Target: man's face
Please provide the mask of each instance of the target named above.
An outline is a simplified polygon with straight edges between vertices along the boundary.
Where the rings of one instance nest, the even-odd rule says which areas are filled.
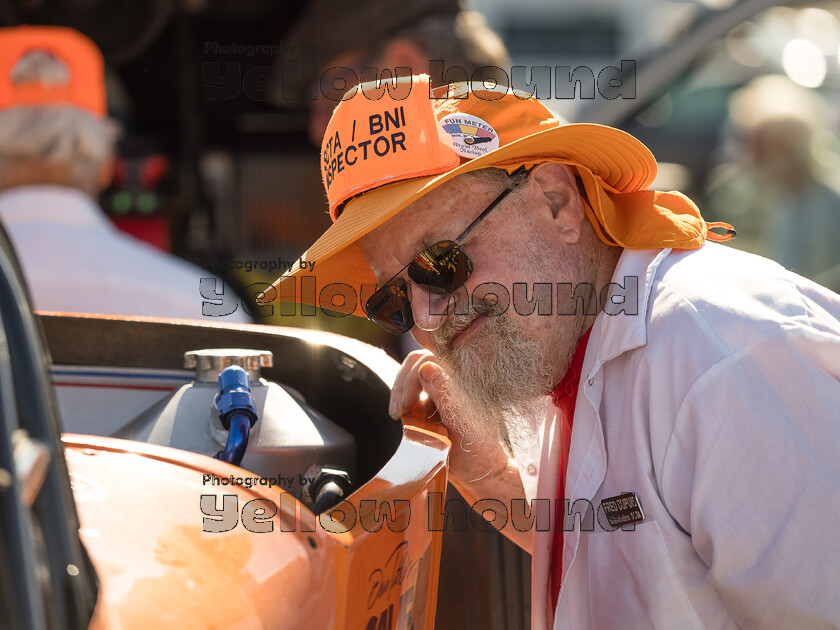
[[[409,283],[415,326],[410,332],[421,345],[435,353],[449,378],[447,397],[452,412],[447,415],[461,424],[454,427],[470,438],[504,438],[511,433],[510,418],[532,416],[535,404],[543,407],[543,398],[561,377],[581,332],[578,317],[518,313],[513,301],[513,283],[525,283],[530,299],[535,284],[580,281],[578,271],[563,255],[561,244],[551,240],[551,213],[542,207],[540,184],[529,180],[500,204],[464,241],[461,246],[474,263],[474,272],[459,292],[461,312],[464,298],[469,298],[468,314],[446,314],[446,302]],[[483,211],[502,189],[469,176],[462,176],[434,190],[358,241],[380,284],[386,282],[422,250],[441,240],[452,240]],[[490,300],[481,299],[490,282],[502,286],[510,296],[509,307],[501,314]]]

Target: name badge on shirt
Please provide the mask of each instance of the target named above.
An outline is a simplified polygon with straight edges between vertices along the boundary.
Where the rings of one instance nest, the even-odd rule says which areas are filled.
[[[611,527],[619,527],[631,524],[639,523],[644,520],[644,516],[641,505],[634,492],[627,492],[616,496],[603,499],[601,505]]]

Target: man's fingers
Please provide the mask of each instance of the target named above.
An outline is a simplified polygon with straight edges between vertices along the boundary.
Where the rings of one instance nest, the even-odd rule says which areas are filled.
[[[428,351],[414,351],[405,358],[392,388],[389,406],[389,414],[393,419],[398,419],[414,405],[418,399],[422,390],[418,374],[418,367],[432,356]]]
[[[396,419],[400,418],[403,414],[409,411],[419,399],[422,389],[421,384],[417,375],[417,366],[421,363],[417,363],[409,373],[400,391],[395,396],[392,392],[392,406],[394,411],[391,415]]]
[[[444,376],[442,368],[436,363],[427,361],[422,363],[419,367],[418,372],[420,382],[429,399],[437,405],[442,393],[442,380]]]

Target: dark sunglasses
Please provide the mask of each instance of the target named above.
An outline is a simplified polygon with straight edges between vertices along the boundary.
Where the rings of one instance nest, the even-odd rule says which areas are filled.
[[[516,181],[517,177],[523,173],[527,174],[527,169],[523,166],[508,175],[515,181],[514,185],[500,193],[487,207],[456,239],[437,242],[421,252],[366,301],[364,308],[369,318],[390,333],[402,334],[410,330],[414,324],[407,282],[402,278],[396,279],[406,270],[409,278],[414,284],[435,295],[451,294],[462,286],[472,274],[473,264],[471,260],[459,245],[477,225],[481,223],[513,190],[526,180]]]

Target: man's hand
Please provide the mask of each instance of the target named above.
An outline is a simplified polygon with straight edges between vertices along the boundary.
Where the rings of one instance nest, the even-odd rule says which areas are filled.
[[[423,388],[420,378],[420,368],[426,364],[434,366],[439,369],[433,354],[427,350],[416,350],[409,353],[404,360],[395,380],[391,393],[389,409],[389,415],[397,420],[410,411],[419,400]],[[427,378],[434,377],[427,372]],[[437,403],[436,397],[433,402]]]
[[[409,353],[403,362],[392,389],[389,413],[395,420],[408,413],[418,403],[423,392],[439,411],[442,423],[448,429],[452,444],[449,460],[449,479],[467,501],[471,504],[480,499],[499,499],[510,509],[512,498],[524,499],[525,495],[518,469],[509,460],[501,444],[481,441],[467,441],[454,427],[452,420],[441,413],[441,402],[447,376],[432,353],[426,350],[419,350]],[[510,520],[501,532],[529,553],[531,549],[531,532],[517,532]]]

